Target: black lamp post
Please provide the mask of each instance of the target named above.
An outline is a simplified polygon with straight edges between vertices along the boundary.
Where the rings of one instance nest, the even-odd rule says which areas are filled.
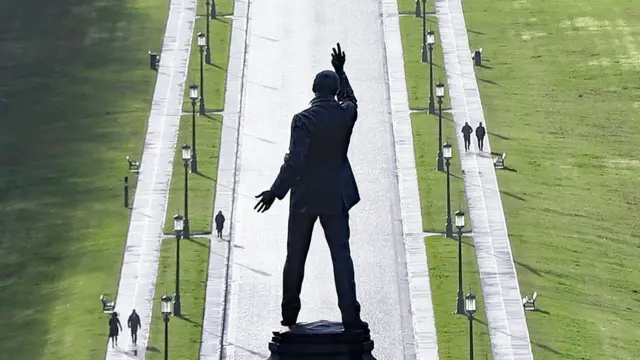
[[[165,329],[164,355],[164,360],[168,360],[168,324],[170,320],[171,312],[171,306],[172,298],[165,294],[161,299],[161,311],[164,317]]]
[[[445,231],[445,236],[449,238],[453,238],[453,234],[451,214],[450,189],[450,163],[452,156],[452,146],[446,142],[442,147],[443,151],[443,155],[446,162],[446,184],[447,192],[446,196],[447,206],[446,224]]]
[[[210,15],[211,19],[215,19],[217,18],[217,14],[215,0],[211,0],[211,8]]]
[[[429,114],[435,114],[435,109],[433,91],[433,49],[435,42],[435,34],[433,30],[429,30],[426,35],[429,54],[429,60],[430,80],[430,84],[429,107]],[[424,59],[424,54],[423,57]]]
[[[188,211],[188,198],[189,200],[188,191],[188,175],[189,163],[191,159],[191,148],[185,143],[182,147],[182,158],[184,162],[184,185],[185,189],[184,198],[184,204],[185,210],[183,230],[183,238],[188,239],[190,238],[189,218]]]
[[[465,309],[468,317],[469,323],[469,340],[470,360],[474,360],[473,341],[473,325],[474,315],[476,311],[476,297],[472,292],[465,297]]]
[[[200,52],[200,103],[199,114],[204,116],[205,112],[205,102],[204,91],[205,93],[204,84],[203,70],[204,66],[204,60],[203,56],[206,45],[206,35],[199,31],[197,38],[199,48]]]
[[[175,293],[174,308],[173,312],[176,317],[181,315],[180,288],[180,250],[181,236],[183,231],[184,223],[184,217],[178,214],[173,217],[174,225],[174,230],[176,238],[176,276],[175,280],[176,282],[175,286],[176,288]]]
[[[428,60],[427,34],[426,23],[426,5],[424,0],[423,0],[422,15],[421,13],[422,21],[422,43],[421,62],[426,63]],[[416,11],[418,14],[420,6],[419,5],[417,5]],[[420,17],[420,14],[415,16]],[[419,4],[417,0],[416,3]]]
[[[458,231],[458,286],[457,299],[456,314],[465,314],[465,301],[462,286],[463,288],[462,261],[462,232],[465,225],[465,216],[463,211],[459,210],[455,214],[455,225]]]
[[[437,171],[444,171],[444,165],[442,153],[442,145],[443,147],[442,140],[442,103],[444,95],[444,84],[439,82],[436,86],[436,95],[438,99],[439,108],[438,125],[438,134],[439,140],[438,144],[439,148],[437,160]]]
[[[191,171],[197,174],[198,168],[197,156],[196,149],[196,103],[199,97],[198,90],[198,85],[192,84],[190,87],[190,97],[192,105],[192,142],[193,146],[191,166]]]
[[[207,64],[211,64],[210,40],[210,0],[206,0],[206,43],[205,60]]]

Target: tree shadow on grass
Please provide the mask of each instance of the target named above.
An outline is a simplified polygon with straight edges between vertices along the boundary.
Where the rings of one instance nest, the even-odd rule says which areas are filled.
[[[115,0],[90,2],[78,0],[40,1],[0,1],[0,48],[2,52],[0,59],[0,119],[8,119],[0,122],[0,229],[0,275],[3,286],[0,295],[0,346],[3,356],[13,359],[67,358],[71,356],[86,359],[105,358],[105,334],[100,331],[105,324],[98,300],[100,293],[115,293],[130,213],[122,207],[120,182],[126,170],[123,166],[123,156],[140,157],[156,73],[149,70],[147,49],[160,48],[169,1],[136,7],[130,2]],[[133,194],[136,180],[129,184]],[[69,347],[69,343],[83,346]]]

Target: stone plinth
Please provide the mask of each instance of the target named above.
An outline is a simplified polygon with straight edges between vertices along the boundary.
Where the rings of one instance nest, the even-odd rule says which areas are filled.
[[[293,329],[284,331],[274,331],[269,347],[271,354],[270,360],[347,360],[374,359],[371,353],[374,347],[368,328],[356,332],[344,330],[342,323],[323,320],[309,323],[299,323]]]

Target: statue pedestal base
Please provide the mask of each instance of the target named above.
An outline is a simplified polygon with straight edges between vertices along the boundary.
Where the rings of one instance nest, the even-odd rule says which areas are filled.
[[[270,360],[349,360],[374,359],[371,354],[374,344],[370,336],[369,328],[356,332],[345,332],[341,323],[322,320],[309,323],[299,323],[292,330],[273,332],[273,337],[268,347],[271,352]]]

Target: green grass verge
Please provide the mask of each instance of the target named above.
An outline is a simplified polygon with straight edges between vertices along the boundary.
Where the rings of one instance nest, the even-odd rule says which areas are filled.
[[[468,358],[469,350],[469,324],[467,316],[451,314],[456,311],[456,303],[458,275],[457,241],[445,238],[427,238],[425,242],[427,248],[432,296],[434,306],[438,340],[439,354],[442,359],[461,359]],[[474,326],[474,354],[477,359],[492,359],[491,349],[488,332],[479,276],[476,263],[476,255],[471,238],[463,237],[463,290],[465,295],[471,292],[477,296],[476,310]]]
[[[172,317],[169,323],[169,359],[197,359],[199,355],[199,349],[202,333],[202,321],[204,313],[205,294],[209,255],[209,239],[203,238],[195,238],[188,240],[181,240],[180,248],[180,275],[181,281],[180,286],[182,317]],[[164,360],[164,326],[163,315],[159,312],[161,298],[165,293],[173,296],[175,291],[176,251],[176,238],[168,238],[163,241],[154,300],[154,311],[152,317],[149,341],[146,354],[146,358],[150,360]]]
[[[217,176],[220,134],[222,126],[222,115],[207,114],[203,116],[196,115],[196,136],[199,174],[189,174],[189,206],[190,226],[192,232],[211,232],[215,187],[215,180]],[[208,110],[223,111],[226,86],[226,73],[228,62],[232,20],[224,18],[219,18],[210,21],[211,35],[211,52],[213,65],[204,65],[205,104]],[[185,143],[192,146],[192,117],[189,115],[182,118],[174,162],[174,174],[172,178],[171,189],[164,228],[164,233],[169,233],[173,230],[172,217],[177,213],[184,213],[184,170],[180,146]],[[194,43],[190,58],[189,71],[185,93],[184,112],[191,112],[192,108],[187,86],[192,83],[199,84],[200,80],[200,53],[194,38]],[[206,19],[200,18],[196,20],[195,33],[206,29]],[[231,0],[217,2],[221,9],[226,9],[232,4]]]
[[[467,358],[469,350],[465,342],[468,337],[467,323],[464,317],[451,314],[455,306],[455,298],[457,290],[457,252],[454,241],[440,237],[427,241],[427,253],[429,260],[430,274],[440,356],[447,359]],[[411,114],[418,181],[424,230],[428,232],[444,232],[446,219],[446,174],[435,171],[438,149],[438,117],[424,112]],[[400,21],[409,103],[411,109],[427,109],[429,90],[429,63],[421,63],[422,19],[409,16],[400,17]],[[454,157],[451,162],[451,209],[453,214],[458,209],[467,212],[460,164],[454,151]],[[478,280],[475,254],[472,248],[467,246],[465,257],[465,289],[472,288],[478,297],[478,319],[484,318],[481,288]],[[489,335],[485,326],[476,326],[475,331],[476,356],[491,358]],[[433,54],[434,68],[434,79],[446,83],[441,47],[436,43]],[[449,142],[456,149],[456,140],[452,118],[449,114],[444,113],[442,123],[443,142]],[[434,17],[428,17],[428,26],[437,31],[437,24]],[[445,96],[443,108],[449,108],[449,99]],[[436,32],[436,39],[440,40]]]
[[[161,49],[169,1],[112,0],[81,2],[64,0],[40,2],[0,1],[0,124],[0,316],[3,325],[0,331],[0,359],[58,360],[69,359],[104,359],[107,338],[107,318],[102,314],[98,298],[101,293],[115,294],[130,215],[123,205],[122,176],[130,175],[131,190],[135,192],[136,177],[128,173],[124,156],[140,157],[157,72],[149,70],[147,51]]]
[[[640,272],[640,222],[637,214],[640,204],[640,156],[638,152],[640,124],[637,120],[640,76],[640,19],[640,3],[605,0],[596,2],[563,0],[519,1],[496,0],[491,2],[465,2],[464,6],[471,47],[483,47],[487,68],[476,68],[492,149],[508,153],[507,164],[518,172],[500,171],[498,175],[511,241],[522,292],[539,291],[539,304],[543,312],[528,312],[527,317],[535,359],[637,359],[640,355],[640,339],[637,335],[637,326],[640,322],[640,277],[634,275]]]

